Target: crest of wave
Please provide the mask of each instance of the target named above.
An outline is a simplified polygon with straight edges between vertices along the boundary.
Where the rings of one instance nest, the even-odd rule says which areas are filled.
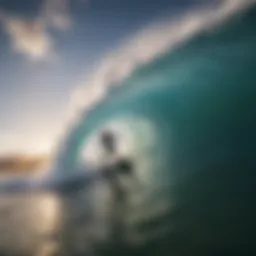
[[[122,80],[126,78],[137,68],[152,61],[168,50],[171,50],[195,36],[199,33],[205,30],[210,30],[216,28],[232,16],[256,3],[256,0],[224,0],[213,8],[209,6],[188,12],[175,19],[165,20],[152,25],[141,31],[118,49],[106,56],[91,77],[75,90],[73,96],[72,94],[70,112],[71,122],[80,118],[81,112],[83,116],[91,110],[104,98],[108,96],[108,93],[112,87],[120,85]]]
[[[173,51],[178,47],[204,31],[210,31],[219,27],[232,17],[246,10],[256,3],[256,0],[222,0],[216,5],[206,5],[194,9],[179,15],[156,22],[144,29],[140,31],[118,48],[105,56],[90,77],[77,88],[71,96],[69,111],[65,128],[60,137],[65,139],[61,142],[61,147],[67,148],[66,141],[67,135],[74,130],[74,125],[79,124],[79,120],[85,120],[88,113],[94,109],[103,99],[107,98],[111,90],[116,86],[121,86],[123,81],[131,75],[134,70],[153,61],[162,55],[167,51]]]

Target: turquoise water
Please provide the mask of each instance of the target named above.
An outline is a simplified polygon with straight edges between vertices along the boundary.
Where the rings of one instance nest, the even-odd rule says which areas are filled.
[[[107,97],[105,98],[78,122],[65,143],[68,151],[64,158],[64,166],[73,165],[81,146],[85,143],[86,139],[98,126],[119,116],[124,117],[134,115],[149,118],[161,131],[161,124],[168,129],[173,126],[185,129],[186,133],[201,129],[199,126],[204,127],[204,133],[213,135],[227,137],[227,133],[219,134],[224,127],[229,130],[229,136],[232,137],[232,132],[236,133],[234,128],[244,125],[248,120],[254,120],[252,107],[254,103],[255,83],[254,69],[256,56],[255,46],[256,40],[254,29],[255,19],[253,10],[244,17],[240,15],[214,30],[207,30],[193,37],[174,49],[167,50],[158,56],[154,61],[138,67],[125,79],[111,90]],[[205,141],[208,134],[199,139]]]
[[[252,9],[212,30],[205,30],[187,40],[174,49],[168,49],[153,60],[139,66],[128,76],[111,89],[106,97],[83,115],[68,137],[61,155],[60,170],[73,171],[81,161],[86,165],[103,164],[108,160],[104,153],[100,154],[101,146],[94,140],[104,128],[120,135],[118,141],[120,148],[117,153],[131,160],[134,164],[134,171],[137,181],[131,182],[123,179],[129,200],[123,202],[121,213],[116,213],[117,203],[112,208],[116,220],[122,223],[128,244],[136,245],[137,239],[145,243],[159,231],[160,235],[156,236],[158,245],[148,244],[145,250],[153,255],[161,249],[166,255],[171,252],[175,255],[225,255],[232,252],[255,252],[254,232],[256,227],[255,184],[256,173],[254,160],[256,136],[256,78],[255,74],[256,60],[256,35],[255,31],[256,19],[256,9]],[[134,219],[134,223],[130,224],[129,219]],[[163,233],[165,240],[160,239]]]

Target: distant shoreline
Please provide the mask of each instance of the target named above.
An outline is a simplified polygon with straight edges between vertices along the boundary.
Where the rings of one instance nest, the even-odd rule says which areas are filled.
[[[11,155],[7,156],[0,156],[0,175],[13,174],[26,174],[33,173],[40,170],[49,163],[49,156],[42,155],[40,156],[17,155],[16,155]]]

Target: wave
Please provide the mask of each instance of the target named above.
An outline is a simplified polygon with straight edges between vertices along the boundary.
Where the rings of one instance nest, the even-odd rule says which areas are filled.
[[[209,7],[205,7],[185,13],[180,17],[175,19],[165,20],[152,25],[141,31],[131,39],[127,43],[104,58],[98,68],[88,80],[76,89],[71,98],[70,117],[71,122],[76,121],[82,116],[83,117],[108,95],[112,88],[122,84],[121,82],[132,74],[134,70],[153,61],[158,57],[167,51],[169,52],[175,49],[203,31],[213,29],[219,26],[234,15],[248,8],[256,2],[255,0],[224,0],[216,8]]]
[[[168,56],[173,57],[179,48],[205,32],[214,31],[229,21],[232,17],[244,12],[256,3],[256,0],[226,0],[215,6],[206,6],[191,10],[178,17],[174,17],[157,22],[138,33],[115,51],[107,55],[102,61],[98,68],[86,82],[75,91],[72,98],[70,106],[70,117],[68,120],[67,129],[64,133],[64,139],[61,143],[57,153],[56,162],[62,166],[56,169],[60,170],[69,168],[67,164],[69,160],[75,157],[76,151],[77,146],[83,138],[84,134],[84,124],[88,119],[88,115],[94,111],[99,106],[105,102],[111,100],[110,98],[115,95],[115,92],[120,93],[120,89],[128,86],[130,91],[134,93],[142,88],[141,84],[136,89],[136,83],[125,83],[134,79],[141,69],[148,70],[149,66],[157,66],[157,60],[161,60],[162,57]],[[143,80],[147,87],[148,81],[144,75]],[[150,76],[150,80],[155,77]]]

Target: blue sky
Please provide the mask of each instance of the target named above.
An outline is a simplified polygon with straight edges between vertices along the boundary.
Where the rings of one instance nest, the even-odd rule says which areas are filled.
[[[173,14],[181,9],[185,9],[199,1],[194,0],[159,0],[155,1],[145,0],[89,0],[21,0],[0,0],[0,74],[1,78],[0,91],[0,154],[21,152],[38,153],[49,151],[64,123],[70,98],[76,86],[86,79],[88,75],[96,69],[99,62],[107,52],[112,51],[122,42],[153,21]]]

